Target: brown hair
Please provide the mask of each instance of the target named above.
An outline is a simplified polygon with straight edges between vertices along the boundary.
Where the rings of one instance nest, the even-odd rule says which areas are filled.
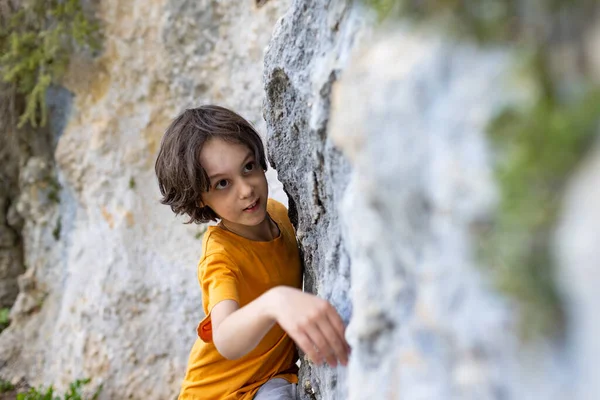
[[[208,191],[210,187],[208,176],[198,160],[202,147],[207,140],[217,138],[233,143],[245,145],[253,152],[257,162],[265,171],[267,167],[263,143],[259,135],[250,123],[234,112],[225,108],[213,105],[207,105],[196,108],[186,110],[173,120],[163,136],[155,165],[155,169],[162,198],[160,202],[165,205],[169,205],[176,215],[187,214],[190,218],[186,223],[204,223],[210,221],[215,221],[218,217],[214,211],[207,206],[200,207],[198,201],[202,199],[202,193]]]

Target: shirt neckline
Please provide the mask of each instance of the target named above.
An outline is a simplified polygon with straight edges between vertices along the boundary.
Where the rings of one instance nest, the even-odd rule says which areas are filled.
[[[267,244],[274,243],[280,239],[283,235],[282,229],[279,223],[268,213],[269,217],[270,217],[277,227],[279,232],[279,235],[271,240],[267,241],[263,241],[253,240],[240,235],[229,230],[223,228],[218,225],[215,225],[208,228],[211,231],[216,231],[222,233],[228,234],[230,236],[255,244]]]

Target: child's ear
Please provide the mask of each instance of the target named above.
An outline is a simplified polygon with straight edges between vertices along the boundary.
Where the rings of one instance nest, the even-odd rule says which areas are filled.
[[[197,201],[197,205],[199,208],[203,208],[205,205],[201,199],[198,199]]]

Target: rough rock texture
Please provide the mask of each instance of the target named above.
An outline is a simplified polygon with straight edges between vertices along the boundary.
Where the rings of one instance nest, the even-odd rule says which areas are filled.
[[[344,197],[341,214],[352,264],[352,301],[355,306],[349,333],[354,346],[348,381],[349,398],[451,398],[474,399],[517,398],[562,398],[565,392],[551,362],[557,350],[550,346],[542,353],[534,343],[524,349],[520,348],[513,314],[478,272],[474,249],[476,238],[475,224],[489,215],[494,197],[485,132],[487,123],[510,100],[509,93],[519,93],[510,84],[511,59],[506,52],[479,50],[473,47],[414,32],[399,30],[375,36],[369,46],[358,53],[335,90],[330,134],[349,158],[353,167],[352,178]]]
[[[17,297],[19,289],[18,276],[24,273],[23,252],[25,244],[21,234],[26,218],[36,220],[38,224],[47,224],[49,220],[42,218],[42,213],[55,209],[58,191],[52,155],[56,144],[52,137],[52,131],[49,127],[37,129],[17,129],[16,124],[17,114],[23,100],[20,96],[15,96],[12,89],[3,85],[0,89],[0,173],[0,307],[12,307]],[[55,108],[50,103],[50,108],[53,113]]]
[[[570,325],[568,341],[572,352],[572,368],[577,372],[574,377],[573,390],[569,397],[584,400],[597,399],[600,392],[600,382],[593,371],[597,369],[597,361],[600,357],[600,319],[597,306],[600,302],[600,294],[598,290],[600,279],[600,215],[598,208],[600,201],[600,142],[597,142],[594,150],[575,176],[567,193],[563,215],[556,236],[557,252],[562,266],[559,277],[570,316]]]
[[[327,135],[327,123],[329,118],[331,89],[346,62],[362,21],[357,10],[347,2],[297,1],[275,30],[273,39],[265,57],[265,87],[267,98],[264,115],[268,125],[268,143],[271,164],[278,170],[279,178],[285,185],[292,220],[296,225],[297,234],[305,264],[305,287],[332,302],[346,321],[350,318],[351,310],[348,292],[350,285],[350,263],[342,236],[338,209],[349,175],[348,163],[333,146]],[[304,398],[331,398],[332,393],[339,393],[344,398],[345,385],[337,385],[337,373],[326,368],[314,368],[304,361],[299,386]]]
[[[123,2],[110,0],[98,2],[98,16],[103,23],[105,39],[101,56],[93,61],[84,57],[75,58],[63,83],[67,89],[48,94],[54,109],[53,131],[56,141],[56,170],[41,157],[25,159],[20,174],[21,193],[18,210],[24,219],[23,238],[27,271],[19,280],[20,289],[10,327],[0,335],[0,377],[15,381],[23,378],[32,385],[53,385],[63,391],[72,380],[90,376],[92,388],[104,384],[101,399],[172,399],[178,392],[201,313],[201,300],[195,272],[204,227],[185,225],[160,203],[153,167],[159,141],[169,121],[184,108],[211,102],[234,108],[263,130],[261,114],[263,53],[277,19],[284,13],[288,2],[270,2],[259,8],[253,2],[168,0]],[[271,171],[269,175],[273,197],[285,200]],[[44,187],[55,190],[56,201],[47,203],[48,196],[33,195]],[[56,184],[43,186],[53,176]]]
[[[585,190],[597,179],[598,167],[587,166],[592,172],[582,178],[567,212],[565,238],[578,233],[583,239],[565,240],[561,270],[571,281],[563,286],[572,303],[568,342],[552,342],[539,338],[525,343],[520,340],[515,303],[494,290],[475,255],[479,223],[489,220],[498,196],[491,172],[491,159],[485,134],[488,123],[508,104],[529,105],[531,83],[513,78],[519,55],[506,48],[487,49],[447,38],[439,32],[422,32],[411,27],[384,30],[370,34],[359,6],[350,2],[296,1],[277,28],[265,59],[266,118],[268,126],[268,144],[295,217],[307,273],[305,281],[306,288],[332,301],[344,318],[351,320],[347,333],[354,352],[348,369],[317,367],[305,361],[301,370],[300,394],[302,399],[528,399],[532,398],[565,399],[576,393],[583,399],[598,397],[593,373],[598,347],[596,343],[598,319],[593,313],[599,302],[592,288],[598,284],[594,242],[598,235],[596,225],[579,212],[577,206],[596,216]]]
[[[8,216],[15,215],[15,204],[18,191],[19,160],[14,131],[9,131],[9,126],[1,126],[3,133],[0,137],[0,163],[4,166],[0,172],[0,307],[11,307],[16,299],[18,291],[17,276],[23,273],[22,254],[22,243],[20,239],[19,220]],[[8,115],[4,115],[3,121],[5,121]]]
[[[106,38],[100,59],[74,59],[62,88],[53,88],[49,94],[53,117],[48,135],[37,136],[7,172],[11,184],[10,205],[0,195],[0,226],[22,229],[21,237],[0,242],[0,253],[21,241],[26,272],[17,279],[20,292],[13,308],[11,326],[0,335],[0,378],[65,388],[74,378],[91,377],[93,387],[104,383],[101,399],[167,399],[176,396],[201,312],[195,269],[203,227],[180,225],[168,208],[160,205],[152,166],[160,138],[169,120],[184,107],[213,101],[236,109],[262,129],[261,110],[264,93],[270,157],[285,185],[306,268],[306,288],[332,301],[349,324],[348,335],[353,351],[349,368],[316,367],[303,361],[299,390],[303,399],[596,399],[600,390],[596,377],[600,323],[598,316],[598,201],[600,150],[594,153],[571,184],[556,241],[561,262],[560,275],[569,318],[565,343],[535,341],[524,344],[518,338],[514,303],[494,291],[474,256],[478,222],[490,216],[497,194],[490,172],[491,163],[484,133],[486,124],[507,103],[527,104],[530,85],[510,79],[517,55],[506,48],[486,49],[450,40],[438,31],[424,33],[409,27],[373,32],[365,11],[356,1],[296,0],[276,28],[262,67],[263,50],[288,2],[255,2],[170,0],[121,2],[108,0],[97,3]],[[586,47],[589,64],[600,77],[600,30],[590,31]],[[269,172],[273,196],[286,201]],[[0,145],[0,159],[16,156]]]

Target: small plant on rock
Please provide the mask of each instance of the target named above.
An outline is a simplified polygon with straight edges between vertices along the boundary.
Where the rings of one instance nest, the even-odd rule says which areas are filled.
[[[5,380],[0,380],[0,393],[5,393],[13,390],[14,389],[14,385],[10,382]]]
[[[30,0],[16,2],[2,1],[0,12],[0,79],[10,85],[16,94],[24,96],[25,106],[18,122],[19,128],[27,122],[35,127],[39,125],[43,126],[47,123],[46,96],[47,89],[61,78],[66,70],[71,56],[77,48],[99,49],[99,29],[98,24],[89,19],[83,11],[80,0]]]
[[[89,383],[91,379],[87,378],[85,379],[80,379],[76,380],[70,384],[69,389],[62,398],[56,394],[53,387],[51,386],[46,389],[42,388],[32,388],[28,391],[17,395],[17,400],[87,400],[85,399],[96,400],[101,392],[102,386],[97,389],[91,397],[87,398],[83,396],[82,391],[83,386]]]
[[[0,311],[0,332],[1,332],[9,326],[10,322],[10,318],[9,313],[10,315],[10,309],[8,308],[1,308]]]

